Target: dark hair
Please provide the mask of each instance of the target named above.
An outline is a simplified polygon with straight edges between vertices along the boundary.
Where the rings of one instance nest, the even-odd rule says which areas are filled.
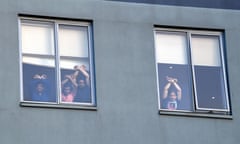
[[[73,89],[73,85],[70,83],[68,82],[64,84],[63,87],[63,91],[64,89],[64,88],[69,87],[70,87],[71,92]]]

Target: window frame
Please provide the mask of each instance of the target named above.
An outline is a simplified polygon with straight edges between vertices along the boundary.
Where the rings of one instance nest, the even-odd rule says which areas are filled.
[[[155,65],[157,85],[158,105],[158,109],[160,114],[171,114],[175,115],[192,116],[209,117],[228,118],[232,119],[229,90],[228,85],[227,73],[226,64],[226,52],[224,46],[224,31],[222,30],[209,30],[197,29],[179,28],[169,27],[155,26],[153,30],[154,35],[154,39],[155,61]],[[159,73],[158,69],[158,65],[157,56],[158,58],[157,49],[157,33],[161,31],[165,33],[177,33],[177,34],[181,32],[186,34],[187,56],[188,64],[186,65],[190,65],[191,69],[191,76],[190,76],[192,87],[191,86],[192,92],[192,105],[193,109],[188,111],[189,110],[171,110],[165,109],[161,107],[161,97],[162,95],[160,91]],[[216,109],[200,108],[198,107],[198,103],[196,85],[196,78],[194,70],[194,66],[195,66],[192,62],[192,43],[191,38],[192,40],[192,35],[207,36],[217,36],[219,39],[219,45],[218,49],[219,49],[220,62],[221,72],[223,73],[221,77],[223,79],[224,89],[227,107],[226,109]]]
[[[91,21],[82,20],[74,19],[52,18],[47,17],[47,18],[44,17],[19,15],[18,20],[19,43],[19,53],[20,75],[20,106],[31,106],[44,107],[63,108],[86,109],[92,110],[96,110],[97,106],[95,87],[95,77],[94,60],[93,37],[93,26]],[[62,60],[61,56],[59,50],[60,50],[59,45],[59,26],[64,25],[72,27],[84,27],[87,29],[88,51],[88,56],[84,58],[80,56],[78,57],[66,58],[69,59],[86,59],[89,64],[90,87],[90,92],[91,102],[87,103],[83,102],[63,102],[61,99],[61,93],[62,89],[61,84],[61,69],[60,64]],[[44,102],[28,100],[24,100],[24,95],[23,72],[23,59],[24,55],[36,57],[36,56],[40,58],[43,57],[53,57],[54,64],[53,68],[55,76],[54,84],[56,85],[56,89],[53,90],[56,92],[56,102]],[[34,25],[32,24],[40,25],[45,23],[53,25],[53,34],[54,50],[53,54],[43,55],[39,54],[23,53],[22,46],[22,24],[27,24]],[[67,56],[62,56],[63,58]],[[39,65],[42,66],[44,65]]]

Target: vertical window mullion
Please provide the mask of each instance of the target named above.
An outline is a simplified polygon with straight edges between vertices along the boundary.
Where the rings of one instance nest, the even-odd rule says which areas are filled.
[[[58,39],[59,41],[58,36],[58,31],[59,25],[56,21],[54,24],[54,35],[55,51],[55,61],[56,69],[55,67],[56,79],[56,91],[57,103],[60,103],[61,95],[61,83],[60,74],[61,76],[60,71],[61,73],[60,68],[59,62],[60,62],[59,50]]]
[[[19,74],[20,80],[20,97],[21,95],[20,100],[20,101],[24,101],[24,97],[23,82],[23,66],[22,62],[23,64],[22,58],[23,60],[22,51],[23,51],[22,48],[22,33],[23,33],[21,28],[22,26],[21,18],[19,18],[18,21],[18,26],[19,34],[18,32],[19,42],[19,47],[20,51],[19,56],[20,62],[19,60],[20,68],[20,76]]]

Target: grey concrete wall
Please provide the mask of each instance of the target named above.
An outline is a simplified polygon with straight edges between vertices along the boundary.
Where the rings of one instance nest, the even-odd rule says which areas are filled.
[[[239,75],[240,67],[240,60],[239,56],[240,52],[240,11],[215,9],[195,8],[156,5],[112,2],[99,0],[0,0],[0,13],[1,17],[0,28],[0,78],[1,82],[0,91],[0,144],[74,144],[78,143],[89,144],[185,144],[193,143],[198,144],[235,144],[239,143],[240,139],[239,135],[240,131],[240,104],[239,87],[240,79]],[[36,15],[93,20],[94,38],[96,86],[97,104],[98,102],[97,111],[66,109],[43,108],[19,107],[20,91],[20,80],[18,32],[18,14],[29,14]],[[229,84],[233,116],[233,120],[208,118],[176,116],[158,115],[158,108],[156,79],[155,68],[153,26],[154,24],[172,26],[183,26],[193,28],[211,28],[224,29],[226,33],[226,46]]]

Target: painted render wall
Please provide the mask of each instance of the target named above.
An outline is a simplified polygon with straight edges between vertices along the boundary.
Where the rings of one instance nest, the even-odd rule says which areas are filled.
[[[14,0],[0,0],[0,13],[1,17],[0,28],[0,79],[2,83],[0,87],[1,94],[0,109],[0,144],[74,144],[78,143],[89,144],[183,144],[237,144],[240,140],[240,104],[239,87],[240,79],[239,75],[240,67],[240,60],[239,56],[240,52],[240,11],[234,10],[213,9],[144,4],[113,2],[101,0]],[[28,14],[33,15],[92,20],[94,32],[94,48],[97,106],[97,111],[84,110],[26,107],[19,106],[20,96],[20,80],[18,22],[18,14]],[[196,117],[172,116],[158,114],[157,92],[155,66],[154,48],[153,29],[154,25],[177,26],[182,26],[192,28],[206,28],[221,29],[225,30],[226,38],[226,49],[230,95],[233,116],[233,120]]]

